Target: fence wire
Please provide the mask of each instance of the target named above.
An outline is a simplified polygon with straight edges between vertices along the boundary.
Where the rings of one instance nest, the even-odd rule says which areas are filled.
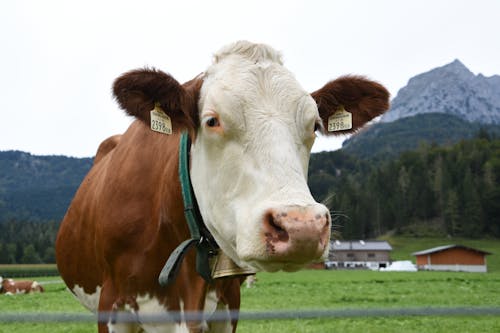
[[[161,314],[140,314],[129,312],[101,312],[97,314],[73,313],[0,313],[0,322],[5,323],[58,323],[67,322],[88,323],[92,322],[107,323],[135,323],[146,324],[172,323],[183,321],[202,321],[213,322],[233,320],[247,320],[251,321],[262,320],[318,319],[348,318],[363,317],[389,317],[412,316],[500,316],[500,307],[419,307],[414,308],[362,309],[340,309],[289,311],[273,311],[263,312],[217,311],[208,315],[202,312],[172,312]]]

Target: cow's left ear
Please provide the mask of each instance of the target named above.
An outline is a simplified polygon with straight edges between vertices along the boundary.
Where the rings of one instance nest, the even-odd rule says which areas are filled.
[[[133,70],[122,75],[116,79],[113,85],[113,93],[121,108],[125,110],[128,114],[142,120],[149,127],[151,119],[150,111],[154,109],[156,104],[170,117],[174,131],[178,129],[183,130],[185,129],[190,131],[195,129],[197,113],[197,104],[194,95],[189,88],[182,85],[170,75],[159,70],[146,68],[142,69]]]
[[[378,83],[359,76],[343,76],[328,83],[320,89],[311,94],[317,104],[320,116],[323,122],[325,134],[344,134],[353,132],[360,128],[369,121],[385,112],[389,107],[389,93],[385,87]],[[336,113],[344,109],[352,115],[352,128],[348,129],[332,131],[328,131],[329,126],[329,118]],[[329,128],[332,129],[332,123]]]

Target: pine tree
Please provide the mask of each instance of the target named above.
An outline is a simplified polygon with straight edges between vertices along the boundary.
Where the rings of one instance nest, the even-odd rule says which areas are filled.
[[[460,216],[459,209],[459,203],[457,194],[453,189],[448,191],[447,199],[445,207],[444,214],[445,223],[447,231],[451,236],[455,236],[461,234],[463,230],[462,229]]]

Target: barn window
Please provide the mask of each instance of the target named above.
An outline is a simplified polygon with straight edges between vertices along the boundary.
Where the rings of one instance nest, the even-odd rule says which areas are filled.
[[[354,253],[347,253],[347,257],[352,258],[354,257]]]
[[[375,258],[375,253],[368,253],[368,258]]]

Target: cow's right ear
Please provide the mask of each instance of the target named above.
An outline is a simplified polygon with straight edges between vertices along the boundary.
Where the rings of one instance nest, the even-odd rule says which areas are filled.
[[[128,114],[142,120],[149,128],[151,120],[150,111],[154,109],[157,102],[162,110],[170,117],[174,131],[178,129],[186,129],[190,131],[195,129],[197,110],[197,103],[192,92],[188,91],[176,80],[171,76],[159,70],[146,68],[142,69],[133,70],[122,75],[116,79],[113,85],[113,92],[114,96],[121,108],[125,110]]]

